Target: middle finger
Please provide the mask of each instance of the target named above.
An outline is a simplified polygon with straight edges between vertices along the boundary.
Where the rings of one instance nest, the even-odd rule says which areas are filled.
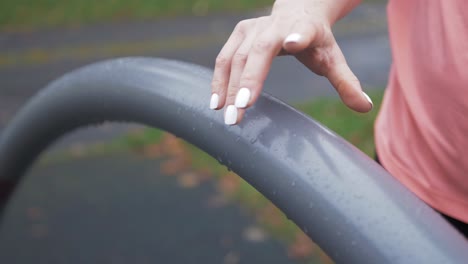
[[[249,52],[256,35],[255,31],[251,31],[246,37],[235,53],[232,59],[231,65],[231,69],[229,81],[226,101],[225,120],[225,124],[230,125],[234,125],[240,120],[240,116],[239,109],[236,108],[234,104],[237,93],[239,89],[239,82],[247,60]]]

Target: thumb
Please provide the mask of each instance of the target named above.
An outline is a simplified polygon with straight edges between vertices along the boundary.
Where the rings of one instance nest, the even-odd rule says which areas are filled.
[[[342,101],[350,108],[358,112],[368,112],[372,110],[373,104],[371,100],[367,94],[363,92],[359,80],[351,70],[348,65],[341,50],[335,41],[328,49],[328,51],[320,51],[327,53],[324,55],[317,55],[317,51],[312,52],[313,54],[307,54],[310,56],[302,56],[299,59],[304,65],[313,71],[321,73],[327,78],[338,93]],[[326,58],[326,59],[317,61],[317,57]]]
[[[369,96],[364,92],[363,92],[359,81],[351,70],[345,60],[343,63],[339,63],[334,65],[330,68],[326,77],[328,78],[330,82],[337,91],[342,101],[350,108],[358,112],[368,112],[373,109],[373,104]]]

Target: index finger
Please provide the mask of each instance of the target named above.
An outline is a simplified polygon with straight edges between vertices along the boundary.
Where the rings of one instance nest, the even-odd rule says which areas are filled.
[[[246,26],[251,22],[248,19],[243,21],[239,22],[228,39],[218,55],[216,61],[212,80],[211,84],[212,88],[212,93],[210,101],[210,109],[219,109],[223,107],[225,103],[228,84],[230,77],[231,64],[232,58],[236,51],[243,41],[245,37]]]
[[[270,27],[269,29],[262,34],[255,40],[249,53],[248,58],[240,80],[240,89],[237,95],[235,104],[237,108],[245,108],[250,106],[257,100],[269,71],[273,60],[278,54],[282,48],[282,40],[276,29]]]

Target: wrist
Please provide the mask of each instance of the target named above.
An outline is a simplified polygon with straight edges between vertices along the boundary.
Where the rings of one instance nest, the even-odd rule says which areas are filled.
[[[361,0],[326,0],[329,4],[328,11],[329,12],[328,16],[330,20],[330,24],[332,25],[352,11],[353,9],[361,3]]]
[[[337,21],[343,17],[356,7],[362,0],[276,0],[273,5],[272,14],[282,13],[286,15],[293,13],[296,15],[301,13],[312,17],[315,19],[322,19],[324,23],[328,24],[331,27]]]

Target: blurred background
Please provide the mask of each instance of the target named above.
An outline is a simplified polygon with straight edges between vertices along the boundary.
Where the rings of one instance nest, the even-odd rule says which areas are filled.
[[[239,177],[193,146],[165,132],[132,124],[106,124],[96,128],[83,129],[65,137],[51,147],[31,169],[10,205],[0,228],[0,263],[313,263],[330,263],[329,258],[274,206]],[[116,0],[1,0],[0,5],[0,133],[18,110],[39,90],[65,73],[84,65],[105,59],[127,56],[154,56],[191,62],[212,68],[217,54],[238,21],[269,14],[273,0],[136,0],[132,1]],[[373,122],[378,111],[390,66],[391,57],[387,37],[385,0],[370,0],[363,3],[333,28],[335,35],[351,67],[374,102],[375,108],[370,114],[356,114],[342,106],[334,90],[324,78],[316,76],[290,57],[276,58],[265,86],[265,90],[325,124],[373,157]]]

